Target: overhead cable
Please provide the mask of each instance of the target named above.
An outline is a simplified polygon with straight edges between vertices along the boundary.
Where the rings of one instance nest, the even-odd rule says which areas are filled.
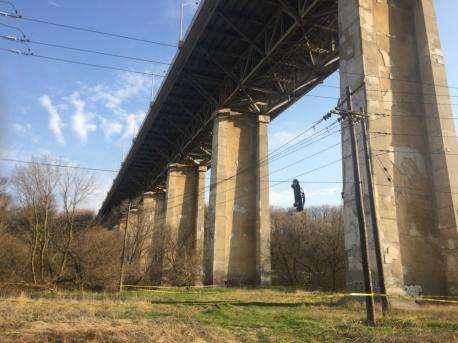
[[[85,32],[108,36],[118,38],[145,43],[167,47],[172,48],[178,48],[178,44],[173,44],[156,41],[120,34],[102,31],[79,26],[64,24],[30,17],[26,17],[17,13],[15,14],[3,12],[0,12],[0,15],[15,19],[25,20],[26,21],[49,25],[57,27]]]

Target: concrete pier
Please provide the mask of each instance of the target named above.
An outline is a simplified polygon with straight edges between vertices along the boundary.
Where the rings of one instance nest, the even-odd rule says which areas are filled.
[[[197,284],[202,284],[204,227],[205,207],[205,177],[206,167],[197,165],[177,164],[171,164],[169,168],[167,179],[166,211],[164,227],[165,233],[164,237],[166,249],[170,250],[165,253],[171,255],[173,250],[176,250],[176,259],[193,259],[188,262],[201,267],[195,282]],[[172,268],[170,259],[165,258],[163,262],[164,269]]]
[[[270,268],[270,226],[267,146],[267,132],[269,117],[263,115],[234,113],[228,109],[220,112],[214,122],[213,137],[210,200],[210,243],[213,263],[210,278],[215,285],[269,285],[271,281]]]
[[[376,208],[379,222],[387,292],[393,294],[403,293],[406,285],[420,285],[425,294],[458,294],[458,177],[458,147],[451,108],[443,57],[432,0],[398,1],[376,0],[339,0],[340,69],[342,96],[345,97],[345,87],[350,86],[355,92],[352,97],[353,108],[358,111],[361,107],[368,114],[374,176]],[[362,291],[362,275],[351,160],[347,158],[351,153],[347,130],[343,129],[343,145],[344,198],[345,241],[348,260],[347,286],[350,291]],[[368,227],[372,228],[370,218],[366,212]],[[375,268],[373,243],[371,258]],[[366,193],[365,202],[367,211],[369,202]],[[372,240],[372,232],[369,228],[369,239]],[[365,169],[361,159],[361,170]],[[365,188],[367,193],[367,184],[364,177]]]
[[[162,265],[163,243],[163,236],[165,213],[165,193],[162,191],[157,191],[153,192],[144,192],[143,199],[142,208],[144,225],[148,228],[149,235],[148,236],[148,242],[149,246],[146,246],[148,267],[149,269],[146,280],[154,284],[160,284],[162,276]]]

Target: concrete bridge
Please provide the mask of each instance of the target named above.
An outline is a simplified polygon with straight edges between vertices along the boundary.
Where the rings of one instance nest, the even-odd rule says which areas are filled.
[[[153,234],[166,233],[167,241],[187,237],[205,271],[206,283],[221,284],[229,282],[263,285],[271,284],[267,133],[269,122],[334,72],[339,69],[343,96],[348,85],[353,90],[352,107],[368,113],[369,133],[375,134],[370,146],[374,180],[376,210],[381,239],[385,285],[388,293],[404,293],[404,285],[417,284],[428,294],[458,294],[458,177],[458,151],[443,59],[432,0],[203,0],[144,123],[109,192],[99,213],[102,218],[113,218],[119,205],[126,199],[143,198],[143,212],[149,214]],[[350,159],[343,159],[344,193],[345,245],[348,257],[348,290],[363,291],[361,260],[354,196],[353,170]],[[205,191],[204,174],[211,167],[209,230],[204,232]],[[342,134],[344,157],[351,153],[346,129]],[[374,252],[372,230],[368,229],[371,252]],[[367,204],[367,182],[363,181]],[[367,212],[368,228],[373,225]]]

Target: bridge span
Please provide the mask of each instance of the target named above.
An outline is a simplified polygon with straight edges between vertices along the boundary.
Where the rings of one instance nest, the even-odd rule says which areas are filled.
[[[100,210],[101,218],[113,217],[123,200],[143,197],[143,211],[149,213],[153,232],[167,232],[167,240],[191,237],[191,248],[198,252],[198,263],[204,266],[206,283],[221,284],[227,283],[267,285],[271,284],[267,132],[268,123],[339,68],[343,95],[347,86],[354,90],[351,107],[364,110],[368,117],[374,179],[375,197],[386,290],[390,293],[402,293],[406,284],[417,284],[430,294],[458,293],[458,178],[458,151],[450,102],[443,58],[432,0],[203,0],[177,53],[158,94]],[[345,243],[348,259],[348,290],[362,291],[362,275],[351,159],[344,159],[344,192]],[[208,231],[204,232],[204,174],[211,167],[211,176]],[[344,157],[351,153],[347,130],[342,135]],[[373,235],[369,233],[370,249],[374,252]],[[368,214],[368,227],[373,224]]]

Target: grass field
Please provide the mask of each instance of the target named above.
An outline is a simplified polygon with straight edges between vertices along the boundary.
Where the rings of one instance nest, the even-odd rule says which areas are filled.
[[[388,318],[380,318],[377,327],[367,327],[364,320],[365,316],[364,308],[357,304],[338,305],[335,300],[328,298],[312,298],[310,293],[274,290],[204,289],[185,291],[127,291],[119,294],[97,293],[24,293],[13,297],[4,295],[0,299],[0,342],[204,342],[458,342],[458,305],[419,305],[407,310],[393,310]]]

